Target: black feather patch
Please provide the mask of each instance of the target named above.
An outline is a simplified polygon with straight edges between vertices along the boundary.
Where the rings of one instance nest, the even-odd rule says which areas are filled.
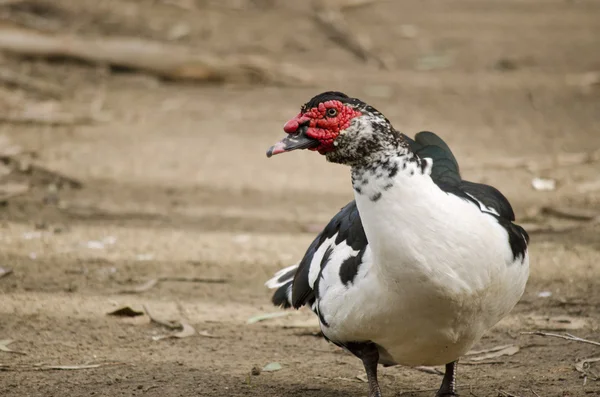
[[[515,219],[514,211],[505,196],[495,188],[491,186],[462,180],[459,170],[459,165],[447,144],[433,132],[424,131],[417,134],[414,140],[404,136],[413,152],[421,158],[431,158],[433,162],[431,173],[432,181],[443,191],[473,203],[481,210],[480,203],[487,207],[496,211],[498,215],[482,210],[497,219],[499,224],[507,231],[509,238],[509,244],[515,260],[519,257],[524,258],[529,238],[527,234],[523,228],[512,223]]]
[[[294,268],[292,269],[281,276],[277,279],[278,284],[287,280],[293,280],[293,278],[297,270],[297,268]]]
[[[515,221],[515,215],[512,207],[504,195],[495,188],[488,185],[465,181],[461,181],[461,190],[475,197],[484,205],[497,211],[500,217],[504,218],[510,221]]]
[[[320,264],[321,271],[325,267],[328,262],[331,255],[333,251],[333,249],[331,246],[326,249]]]
[[[355,201],[352,201],[343,208],[335,215],[324,229],[311,244],[308,249],[299,266],[294,279],[292,293],[292,304],[294,308],[298,308],[315,300],[315,291],[310,287],[308,279],[311,264],[316,252],[325,241],[337,234],[335,241],[335,245],[346,243],[354,250],[359,251],[367,246],[368,242],[362,224]],[[326,261],[321,260],[320,267],[326,266]],[[328,259],[327,251],[322,259]],[[318,277],[316,283],[318,283]]]
[[[376,202],[382,197],[382,193],[380,192],[375,193],[372,197],[371,195],[370,199],[372,202]]]
[[[322,274],[323,270],[329,261],[329,259],[333,251],[333,247],[328,247],[324,254],[322,259],[320,263],[320,270],[316,280],[315,279],[314,287],[314,291],[316,296],[318,297],[319,295],[319,284],[322,279]]]
[[[528,246],[529,240],[529,236],[525,230],[520,226],[508,221],[501,218],[498,218],[499,223],[507,230],[509,239],[509,244],[511,248],[513,255],[513,260],[516,260],[521,257],[521,263],[523,263]]]
[[[292,280],[290,282],[285,284],[278,288],[273,295],[272,299],[272,303],[276,306],[281,307],[286,309],[291,307],[287,294],[288,288],[291,288],[292,284]]]
[[[433,162],[433,166],[431,172],[431,178],[436,185],[457,185],[461,182],[461,178],[458,164],[454,156],[445,142],[434,133],[427,131],[417,133],[414,140],[404,135],[404,139],[409,143],[409,146],[413,153],[422,159],[427,158],[431,158]]]
[[[354,250],[360,250],[368,244],[367,238],[363,227],[359,212],[355,201],[352,201],[337,214],[330,224],[331,225],[336,218],[338,222],[334,223],[338,233],[334,244],[340,244],[344,241]]]
[[[310,269],[310,265],[315,254],[323,240],[323,231],[310,245],[300,263],[295,275],[292,288],[292,306],[297,309],[304,305],[308,301],[314,301],[315,298],[313,289],[310,287],[308,279]]]
[[[351,256],[345,260],[342,264],[340,268],[340,278],[343,284],[347,286],[349,283],[353,283],[354,279],[356,276],[362,263],[363,256],[366,250],[366,246],[360,250],[356,256]]]

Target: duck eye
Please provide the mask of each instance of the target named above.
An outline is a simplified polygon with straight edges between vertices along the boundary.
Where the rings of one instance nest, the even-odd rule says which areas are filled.
[[[327,116],[330,117],[334,117],[338,114],[337,109],[333,108],[329,108],[328,110],[327,108]]]

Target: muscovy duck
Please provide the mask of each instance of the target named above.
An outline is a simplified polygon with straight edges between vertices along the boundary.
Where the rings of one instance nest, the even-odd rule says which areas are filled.
[[[314,240],[299,263],[278,272],[266,285],[275,290],[272,301],[277,306],[299,308],[307,304],[318,317],[324,337],[362,360],[369,381],[369,397],[382,397],[377,378],[377,365],[445,365],[446,372],[436,397],[456,396],[456,372],[458,359],[467,352],[482,335],[510,312],[523,294],[529,273],[528,236],[525,230],[516,224],[513,210],[507,199],[494,187],[462,180],[456,159],[444,141],[432,132],[420,132],[412,139],[396,130],[380,112],[363,102],[339,92],[326,92],[316,96],[302,106],[300,113],[285,124],[286,137],[268,150],[267,157],[297,149],[307,149],[319,152],[329,161],[350,166],[355,199],[343,208]]]

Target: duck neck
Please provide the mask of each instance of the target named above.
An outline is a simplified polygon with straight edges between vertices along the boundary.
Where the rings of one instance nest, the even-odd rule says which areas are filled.
[[[408,147],[405,141],[401,141],[395,146],[388,146],[353,164],[351,168],[352,185],[357,199],[366,197],[373,202],[377,202],[395,186],[398,184],[410,184],[410,177],[417,175],[429,175],[431,171],[431,161],[428,159],[422,159],[414,154]]]

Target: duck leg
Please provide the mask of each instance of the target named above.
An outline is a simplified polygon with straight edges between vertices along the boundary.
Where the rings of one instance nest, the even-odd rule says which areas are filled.
[[[445,365],[445,374],[440,388],[436,394],[436,397],[455,397],[459,395],[456,392],[456,374],[457,370],[458,360],[449,363]]]
[[[369,386],[369,397],[382,397],[381,389],[380,389],[377,378],[377,367],[379,359],[379,352],[376,344],[369,342],[365,342],[363,343],[349,343],[345,344],[345,347],[362,361],[366,372]]]

